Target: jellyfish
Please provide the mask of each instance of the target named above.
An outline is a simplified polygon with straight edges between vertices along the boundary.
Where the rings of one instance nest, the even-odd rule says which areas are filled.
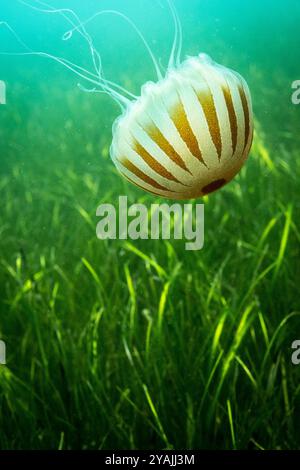
[[[133,21],[121,12],[113,10],[103,10],[96,13],[83,23],[71,9],[56,9],[42,1],[36,0],[34,4],[24,0],[18,1],[40,12],[58,14],[64,17],[71,27],[63,36],[63,40],[70,40],[75,33],[80,34],[88,44],[93,64],[92,72],[66,59],[46,53],[33,51],[25,44],[8,24],[2,22],[11,32],[26,51],[18,54],[33,54],[48,57],[62,64],[81,78],[93,85],[90,89],[79,85],[84,91],[107,94],[119,104],[121,113],[113,123],[110,156],[120,174],[142,190],[164,198],[181,200],[201,197],[219,189],[232,180],[242,167],[249,155],[253,137],[253,115],[250,91],[245,79],[238,73],[213,61],[209,56],[203,53],[181,61],[182,41],[182,28],[178,14],[171,0],[166,0],[174,25],[174,36],[167,67],[164,73],[145,37]],[[101,57],[86,29],[87,24],[98,16],[112,14],[121,17],[134,29],[144,45],[153,63],[158,81],[149,81],[142,85],[140,95],[137,96],[116,83],[104,78]]]

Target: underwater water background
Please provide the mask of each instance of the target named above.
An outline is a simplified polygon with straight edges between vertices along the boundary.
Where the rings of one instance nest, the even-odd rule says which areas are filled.
[[[186,252],[182,240],[99,241],[96,237],[96,207],[102,202],[117,203],[119,195],[127,195],[130,203],[143,202],[149,205],[159,200],[126,182],[117,172],[109,156],[112,124],[120,109],[107,95],[83,92],[77,85],[89,86],[58,63],[44,57],[0,55],[0,80],[6,81],[6,105],[0,105],[0,339],[6,342],[8,364],[0,366],[0,448],[5,449],[150,449],[172,448],[257,449],[294,449],[300,447],[300,368],[291,363],[291,343],[300,336],[299,271],[299,250],[300,106],[291,104],[292,82],[300,79],[299,56],[300,3],[295,1],[174,0],[183,26],[183,57],[205,52],[216,61],[241,73],[250,85],[255,117],[255,137],[249,159],[239,175],[228,186],[205,198],[205,245],[200,252]],[[154,68],[139,37],[122,18],[103,14],[86,27],[101,55],[105,76],[138,95],[142,83],[156,78]],[[68,59],[91,69],[91,55],[83,39],[74,33],[68,41],[61,40],[69,25],[57,14],[39,12],[18,1],[0,0],[0,22],[5,20],[30,48]],[[160,63],[166,66],[173,38],[173,26],[165,0],[47,0],[47,5],[73,9],[83,21],[101,9],[119,10],[134,21],[146,37]],[[4,25],[0,25],[0,52],[22,52],[22,47]]]

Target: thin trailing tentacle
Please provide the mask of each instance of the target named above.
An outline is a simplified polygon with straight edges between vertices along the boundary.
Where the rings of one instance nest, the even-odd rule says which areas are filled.
[[[55,8],[43,1],[39,0],[33,0],[35,4],[30,3],[29,0],[17,0],[22,4],[38,12],[59,14],[73,27],[63,35],[63,40],[69,40],[75,31],[79,33],[87,42],[91,55],[93,64],[96,74],[64,58],[58,57],[44,52],[34,51],[28,47],[8,24],[4,22],[0,23],[5,25],[14,36],[26,52],[22,53],[16,53],[16,55],[34,55],[47,57],[58,62],[83,79],[100,88],[99,92],[108,93],[123,106],[127,105],[131,99],[138,99],[135,95],[129,92],[121,86],[111,81],[104,78],[102,66],[101,57],[95,46],[91,37],[84,26],[99,15],[108,14],[116,15],[124,19],[133,28],[140,38],[145,46],[154,64],[158,79],[163,79],[160,67],[149,44],[139,29],[131,19],[119,11],[113,10],[103,10],[96,13],[86,20],[82,22],[75,12],[68,8],[59,9]],[[96,92],[98,89],[92,88],[89,92]],[[85,87],[81,86],[81,89],[87,90]],[[176,53],[174,47],[173,55]]]
[[[73,28],[65,33],[63,36],[63,40],[71,39],[73,30],[78,32],[87,42],[89,46],[93,61],[94,66],[99,82],[99,86],[105,86],[107,90],[113,91],[115,89],[125,95],[127,95],[132,99],[137,99],[137,96],[130,92],[120,85],[104,78],[102,66],[101,57],[94,45],[91,37],[86,30],[83,23],[72,9],[56,9],[44,2],[39,0],[35,0],[36,3],[48,9],[40,8],[30,4],[25,0],[19,0],[19,2],[37,11],[45,13],[55,13],[60,15],[68,21]],[[92,73],[82,68],[81,70],[90,75]],[[67,15],[69,14],[75,19],[76,23]],[[67,62],[67,58],[63,60]]]
[[[99,79],[97,75],[76,64],[72,62],[67,59],[59,57],[43,52],[35,51],[29,48],[21,39],[13,29],[7,22],[1,21],[0,26],[4,26],[8,29],[18,42],[27,52],[22,53],[20,52],[15,53],[9,52],[0,52],[1,55],[18,55],[16,56],[33,55],[47,57],[60,63],[68,68],[84,79],[95,85],[100,86]],[[107,80],[108,85],[114,85],[116,89],[123,93],[127,94],[130,99],[136,99],[137,97],[122,87]],[[103,93],[108,93],[108,90],[103,90],[102,89]]]
[[[178,28],[179,36],[178,47],[176,59],[176,65],[179,66],[181,61],[182,46],[183,40],[182,25],[177,11],[175,7],[174,6],[175,17],[176,15]]]
[[[15,38],[20,45],[26,50],[31,53],[34,52],[34,51],[27,46],[21,39],[10,25],[5,21],[0,21],[0,26],[5,26]],[[1,54],[9,55],[9,53],[3,53]]]
[[[32,52],[14,52],[16,53],[8,52],[0,52],[0,55],[17,56],[31,56],[33,55],[48,58],[57,62],[65,67],[81,78],[98,87],[101,87],[101,90],[93,89],[93,91],[101,92],[107,94],[120,104],[122,104],[122,109],[130,103],[130,100],[121,94],[114,90],[100,83],[96,80],[80,72],[81,68],[84,72],[88,72],[79,66],[71,62],[66,59],[62,58],[43,52],[34,51]]]
[[[0,26],[5,26],[13,35],[19,43],[25,48],[26,52],[1,52],[0,55],[15,56],[31,56],[33,55],[48,58],[57,62],[64,66],[75,74],[81,78],[98,87],[100,87],[103,92],[110,95],[111,97],[121,105],[122,109],[130,103],[130,100],[115,90],[111,88],[104,83],[100,83],[97,76],[77,65],[66,59],[49,54],[44,52],[34,51],[27,46],[20,38],[17,34],[9,24],[5,22],[0,22]]]
[[[80,83],[78,83],[78,88],[86,93],[91,93],[108,94],[108,92],[104,90],[100,90],[96,88],[93,88],[89,89],[85,87]],[[110,92],[109,95],[109,96],[115,100],[115,101],[119,106],[122,112],[126,110],[129,101],[122,101],[118,98],[114,97]]]
[[[146,48],[154,65],[158,78],[161,79],[162,77],[161,71],[159,65],[151,48],[142,33],[132,20],[124,14],[116,10],[102,10],[94,14],[82,23],[79,18],[71,9],[56,9],[41,0],[35,0],[37,4],[47,7],[49,10],[38,8],[30,4],[25,0],[20,0],[18,1],[40,12],[53,13],[59,13],[74,27],[66,32],[63,37],[64,41],[70,39],[75,31],[79,32],[87,41],[91,49],[92,57],[96,56],[101,66],[101,56],[95,47],[91,38],[85,29],[85,25],[97,17],[104,14],[113,14],[122,17],[127,22],[128,22],[138,35],[142,41]],[[65,14],[67,13],[72,14],[76,20],[78,24],[76,24]],[[102,65],[98,73],[103,77]]]
[[[87,32],[79,18],[73,10],[65,8],[59,9],[55,8],[40,0],[34,0],[38,6],[39,5],[45,8],[41,8],[33,5],[25,0],[17,0],[22,4],[23,4],[32,9],[42,13],[51,13],[58,14],[64,18],[71,26],[76,27],[78,32],[86,41],[89,47],[94,67],[99,78],[103,78],[103,73],[101,57],[94,45],[91,36]],[[71,38],[67,31],[63,36],[62,40],[67,40]],[[72,19],[67,15],[71,15]]]
[[[174,36],[168,64],[168,68],[173,68],[175,64],[175,57],[178,41],[178,28],[177,21],[174,10],[173,6],[170,0],[167,0],[168,5],[170,9],[172,15],[174,26]]]
[[[109,94],[112,98],[118,102],[122,109],[129,104],[131,99],[136,99],[137,97],[119,85],[103,78],[100,56],[94,46],[92,40],[81,23],[77,15],[71,10],[66,9],[62,10],[55,9],[43,2],[36,0],[38,4],[39,4],[50,9],[48,10],[44,10],[28,3],[26,0],[19,0],[19,2],[40,12],[54,13],[58,13],[64,17],[87,41],[90,47],[93,57],[96,74],[89,71],[78,65],[73,63],[67,59],[59,57],[43,52],[35,51],[30,48],[22,40],[8,23],[4,21],[0,22],[0,26],[5,26],[15,38],[20,45],[27,51],[23,53],[2,53],[0,54],[13,55],[35,55],[49,58],[58,62],[83,79],[99,87],[101,92]],[[68,17],[67,13],[71,14],[78,24]],[[98,66],[95,57],[99,57]],[[97,91],[94,87],[91,91]]]
[[[182,48],[182,28],[179,16],[175,7],[172,0],[167,0],[168,5],[173,19],[174,27],[174,37],[171,51],[169,60],[168,67],[169,68],[180,65],[181,54]]]
[[[112,14],[120,17],[130,24],[131,27],[133,28],[140,38],[145,46],[149,54],[155,68],[159,80],[163,78],[161,72],[160,67],[150,46],[142,33],[132,20],[124,14],[116,10],[101,10],[93,15],[81,24],[83,26],[85,25],[97,17],[104,14]],[[71,34],[79,28],[77,26],[72,29],[65,34]]]

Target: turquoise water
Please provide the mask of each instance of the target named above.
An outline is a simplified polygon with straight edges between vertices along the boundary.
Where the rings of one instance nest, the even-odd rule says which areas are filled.
[[[125,181],[118,173],[109,157],[113,121],[121,112],[110,96],[81,90],[90,85],[50,58],[17,54],[25,49],[3,23],[0,29],[0,64],[0,78],[6,85],[6,105],[0,105],[0,339],[6,343],[7,366],[0,365],[0,448],[223,448],[299,448],[299,371],[290,361],[291,345],[299,333],[299,192],[300,106],[291,104],[292,82],[300,78],[300,5],[298,1],[252,0],[173,0],[183,28],[182,59],[205,52],[217,62],[238,71],[248,82],[252,96],[255,120],[255,138],[248,162],[234,181],[205,199],[205,243],[203,249],[195,254],[185,251],[182,241],[139,240],[131,243],[121,240],[105,242],[96,239],[96,209],[99,203],[117,203],[119,195],[127,195],[130,203],[141,202],[149,205],[158,199]],[[156,79],[154,67],[138,34],[123,18],[108,14],[93,19],[85,26],[101,56],[104,76],[137,95],[145,82]],[[70,26],[59,13],[37,11],[41,3],[32,1],[0,0],[0,21],[6,22],[29,49],[67,59],[93,72],[90,50],[83,38],[75,33],[67,40],[62,39]],[[175,32],[166,0],[48,0],[46,10],[56,7],[72,9],[83,22],[100,10],[114,9],[128,16],[144,35],[163,71],[167,66]]]
[[[251,2],[194,0],[187,2],[177,0],[175,4],[183,27],[183,45],[182,58],[204,52],[208,54],[216,61],[237,70],[247,79],[253,93],[254,110],[259,119],[263,119],[269,127],[271,121],[285,125],[281,118],[281,110],[289,104],[291,82],[297,78],[298,69],[299,39],[297,32],[300,14],[300,5],[295,1],[256,1]],[[142,84],[149,80],[156,80],[154,67],[144,46],[134,30],[122,18],[112,15],[103,15],[96,18],[89,23],[87,28],[102,59],[104,76],[138,95]],[[34,50],[65,58],[93,72],[90,52],[84,39],[76,32],[67,42],[61,39],[69,28],[67,21],[58,14],[39,12],[17,1],[1,0],[1,19],[9,24],[27,46]],[[170,11],[163,0],[148,1],[91,1],[83,3],[75,0],[60,6],[72,9],[83,22],[101,9],[114,9],[126,14],[134,21],[145,37],[162,67],[167,65],[174,34]],[[8,108],[15,98],[15,87],[22,86],[22,98],[29,106],[39,102],[36,94],[41,87],[68,93],[75,92],[78,82],[87,87],[90,85],[50,59],[33,56],[20,57],[12,56],[1,56],[0,77],[7,85]],[[9,52],[25,52],[14,36],[2,24],[0,32],[1,50]],[[114,118],[119,112],[113,102],[100,95],[95,95],[79,99],[93,100],[100,113],[103,106],[109,107]],[[295,108],[294,113],[290,127],[296,125],[298,116]],[[112,118],[102,120],[102,125],[110,127]],[[282,139],[272,128],[275,143]],[[60,112],[64,112],[64,100],[62,99]],[[97,126],[97,119],[90,117],[91,121]],[[50,7],[55,6],[55,2],[49,2]],[[79,110],[77,120],[82,119]],[[1,116],[6,114],[3,108]]]

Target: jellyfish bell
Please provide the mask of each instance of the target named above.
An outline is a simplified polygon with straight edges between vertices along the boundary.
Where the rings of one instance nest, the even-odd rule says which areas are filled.
[[[200,197],[217,190],[226,184],[238,173],[248,157],[253,137],[253,116],[250,92],[246,82],[238,73],[216,63],[207,54],[200,54],[196,57],[190,57],[181,63],[182,37],[182,28],[177,12],[171,0],[165,0],[172,15],[174,27],[174,36],[166,73],[164,77],[152,50],[141,32],[131,19],[119,11],[111,10],[101,10],[83,22],[71,9],[56,9],[43,1],[37,0],[32,4],[27,0],[18,1],[39,12],[59,14],[71,25],[71,29],[65,32],[62,39],[65,41],[72,40],[76,32],[83,37],[89,48],[93,66],[93,71],[87,70],[66,59],[30,49],[18,36],[7,23],[1,22],[14,36],[25,51],[16,55],[38,55],[55,60],[92,85],[91,90],[80,85],[82,90],[90,92],[107,93],[120,105],[122,113],[113,124],[113,135],[110,150],[111,157],[116,167],[125,178],[142,189],[156,195],[172,199],[187,199]],[[143,43],[153,63],[157,76],[157,82],[147,82],[142,86],[140,97],[136,96],[119,85],[104,78],[101,57],[86,29],[87,23],[104,14],[113,14],[125,20],[135,31]]]
[[[201,54],[197,57],[190,57],[178,67],[169,70],[164,78],[155,83],[148,83],[142,87],[140,97],[128,105],[126,109],[113,125],[113,138],[110,151],[112,159],[120,173],[130,181],[146,191],[171,199],[186,199],[200,197],[218,189],[230,181],[239,171],[248,157],[251,145],[253,132],[253,119],[250,92],[244,79],[236,73],[215,63],[206,54]]]

